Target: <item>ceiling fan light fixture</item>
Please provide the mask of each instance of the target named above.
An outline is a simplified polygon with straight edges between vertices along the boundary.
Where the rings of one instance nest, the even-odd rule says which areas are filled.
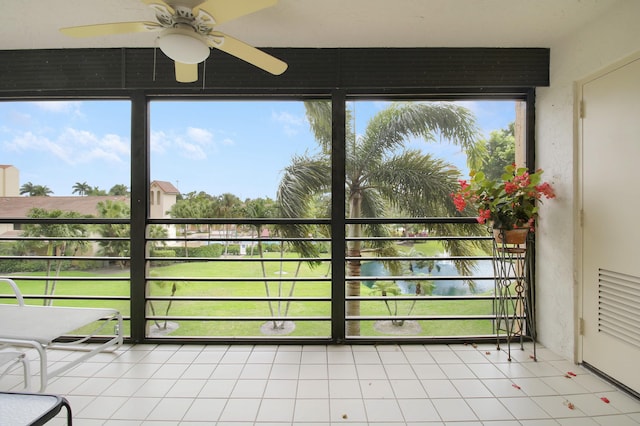
[[[187,28],[175,27],[164,30],[160,35],[158,41],[159,46],[163,53],[175,61],[186,64],[197,64],[207,59],[210,54],[210,49],[203,38],[190,27]]]

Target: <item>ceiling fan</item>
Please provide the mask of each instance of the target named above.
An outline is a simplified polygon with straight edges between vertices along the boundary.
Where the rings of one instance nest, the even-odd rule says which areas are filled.
[[[277,4],[277,0],[195,0],[195,6],[192,0],[171,0],[167,2],[163,0],[140,0],[155,11],[157,22],[121,22],[70,27],[59,29],[63,34],[76,37],[88,37],[140,32],[160,31],[157,41],[161,51],[175,62],[176,81],[186,83],[198,80],[198,64],[208,58],[212,47],[232,55],[274,75],[281,75],[287,68],[287,64],[279,59],[228,35],[214,30],[214,26]]]

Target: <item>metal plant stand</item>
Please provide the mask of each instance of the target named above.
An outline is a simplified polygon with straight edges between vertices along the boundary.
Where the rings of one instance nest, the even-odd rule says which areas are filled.
[[[537,361],[534,298],[534,289],[531,283],[531,257],[527,247],[529,240],[529,235],[525,238],[523,243],[512,243],[505,234],[505,230],[494,230],[493,249],[493,262],[495,281],[496,333],[497,341],[497,349],[500,349],[501,337],[502,332],[507,345],[508,360],[511,361],[511,344],[520,342],[520,350],[524,350],[524,342],[525,336],[531,337],[533,344],[533,359]]]

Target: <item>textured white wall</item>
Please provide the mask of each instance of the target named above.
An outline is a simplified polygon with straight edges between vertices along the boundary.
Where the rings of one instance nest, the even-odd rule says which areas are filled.
[[[537,156],[537,166],[544,169],[544,178],[553,184],[557,193],[557,199],[548,201],[541,207],[541,217],[537,233],[537,320],[539,342],[569,359],[575,359],[578,341],[576,331],[578,298],[580,287],[576,279],[578,247],[575,242],[579,231],[575,226],[578,208],[576,194],[578,170],[577,155],[577,120],[574,108],[576,83],[611,64],[640,51],[640,0],[622,0],[599,18],[551,46],[550,87],[538,89],[536,106]],[[632,176],[630,170],[630,180],[636,180],[637,176]]]

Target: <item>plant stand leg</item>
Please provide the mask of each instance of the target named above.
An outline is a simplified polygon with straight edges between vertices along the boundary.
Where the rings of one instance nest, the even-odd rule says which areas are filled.
[[[495,305],[496,318],[495,327],[497,342],[497,349],[500,350],[501,332],[503,332],[507,347],[508,360],[511,361],[511,344],[519,341],[521,350],[524,350],[524,339],[527,334],[532,338],[533,346],[533,359],[537,361],[535,323],[533,300],[533,289],[529,282],[531,262],[525,245],[508,244],[494,240],[493,249],[493,262],[495,281]]]

